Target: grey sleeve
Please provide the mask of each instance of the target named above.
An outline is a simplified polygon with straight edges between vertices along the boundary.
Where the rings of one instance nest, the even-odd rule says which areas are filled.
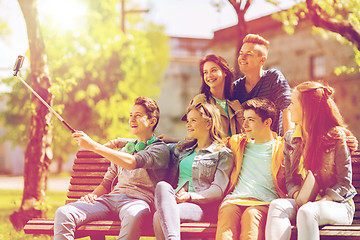
[[[352,183],[352,176],[351,155],[346,142],[345,138],[344,140],[340,141],[336,144],[335,151],[334,159],[335,163],[335,168],[336,184],[331,187],[326,189],[326,194],[330,196],[334,201],[342,201],[347,200],[353,196],[350,195],[355,195],[355,191],[353,190]]]
[[[134,154],[134,156],[136,160],[136,168],[155,169],[160,169],[167,168],[169,163],[170,155],[169,147],[164,143],[162,142],[156,142],[148,146],[143,150],[139,152]]]
[[[284,148],[284,155],[285,175],[286,187],[288,191],[288,195],[292,198],[295,192],[300,190],[301,186],[302,178],[300,174],[296,173],[297,174],[292,174],[294,165],[291,161],[290,152],[293,151],[292,147],[290,143],[292,134],[293,134],[293,131],[291,131],[286,133],[284,137],[285,141]]]

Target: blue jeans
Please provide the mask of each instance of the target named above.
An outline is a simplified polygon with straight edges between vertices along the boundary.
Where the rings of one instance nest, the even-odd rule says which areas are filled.
[[[150,214],[151,212],[149,203],[143,200],[131,197],[125,194],[106,194],[96,199],[94,204],[83,202],[80,201],[68,204],[57,209],[54,221],[54,240],[70,240],[74,239],[74,233],[76,228],[81,225],[93,220],[116,219],[120,219],[121,223],[121,227],[118,239],[139,239],[144,225],[151,218]]]
[[[180,222],[193,221],[212,220],[216,220],[217,213],[218,207],[218,202],[209,204],[197,204],[188,202],[176,204],[175,194],[174,190],[171,185],[165,182],[159,182],[156,187],[155,192],[155,203],[156,211],[153,220],[153,224],[155,235],[157,239],[180,239]]]

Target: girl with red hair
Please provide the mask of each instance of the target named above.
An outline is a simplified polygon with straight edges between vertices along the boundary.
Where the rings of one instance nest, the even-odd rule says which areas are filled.
[[[308,240],[319,239],[319,226],[330,224],[340,224],[344,225],[352,223],[355,210],[353,198],[357,193],[352,183],[351,155],[345,138],[352,133],[346,128],[342,117],[332,97],[334,89],[317,82],[304,82],[296,87],[293,92],[289,108],[291,115],[291,119],[296,125],[295,130],[288,131],[285,135],[284,158],[285,163],[286,185],[290,199],[276,199],[271,202],[268,214],[266,229],[266,240],[278,239],[290,239],[291,231],[291,223],[296,223],[298,231],[298,239]],[[315,176],[316,200],[300,203],[300,191],[302,183],[308,174]]]

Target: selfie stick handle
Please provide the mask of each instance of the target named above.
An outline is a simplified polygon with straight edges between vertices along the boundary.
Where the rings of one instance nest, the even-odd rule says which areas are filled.
[[[66,123],[62,117],[44,100],[38,94],[38,93],[33,90],[20,76],[17,75],[18,71],[15,71],[14,76],[15,76],[19,79],[20,79],[23,84],[30,89],[35,96],[53,113],[73,134],[75,131],[70,125]]]

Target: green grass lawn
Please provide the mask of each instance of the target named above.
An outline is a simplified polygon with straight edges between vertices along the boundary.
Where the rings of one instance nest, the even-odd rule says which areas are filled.
[[[52,238],[49,236],[38,236],[28,235],[21,231],[17,232],[13,227],[9,219],[9,215],[18,210],[20,206],[22,199],[22,190],[6,190],[0,189],[0,240],[20,240],[29,239],[44,240],[49,240]],[[47,192],[47,202],[49,210],[48,215],[49,218],[53,218],[55,212],[57,208],[65,203],[66,196],[66,192]],[[108,240],[114,240],[118,237],[114,236],[110,236],[105,238]],[[149,240],[154,238],[143,237],[142,240]],[[87,237],[80,240],[88,240],[91,238]]]

